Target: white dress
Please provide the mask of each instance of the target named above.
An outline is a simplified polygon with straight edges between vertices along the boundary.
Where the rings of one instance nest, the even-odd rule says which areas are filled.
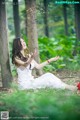
[[[51,73],[46,73],[37,78],[34,78],[31,73],[32,73],[32,70],[35,66],[34,62],[32,60],[31,65],[31,69],[29,64],[28,66],[24,68],[20,66],[20,67],[17,68],[18,78],[18,82],[20,90],[21,89],[30,89],[45,88],[47,87],[50,88],[48,87],[53,88],[58,88],[65,89],[66,84],[63,82],[61,80]]]

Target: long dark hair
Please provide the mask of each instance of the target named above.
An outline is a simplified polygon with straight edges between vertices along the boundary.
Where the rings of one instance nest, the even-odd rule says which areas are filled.
[[[12,54],[12,63],[15,64],[16,64],[15,59],[16,55],[19,59],[20,57],[20,60],[25,61],[23,62],[27,61],[28,58],[23,56],[21,52],[22,48],[22,45],[20,39],[22,38],[17,37],[19,38],[15,38],[13,41],[13,45]]]

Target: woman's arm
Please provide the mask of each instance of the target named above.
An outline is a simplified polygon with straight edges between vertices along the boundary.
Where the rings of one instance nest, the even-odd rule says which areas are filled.
[[[39,64],[34,60],[35,68],[40,69],[50,63],[59,59],[59,56],[57,56],[55,57],[50,59],[44,62]]]
[[[15,61],[18,65],[26,67],[30,64],[33,59],[34,58],[30,56],[26,62],[23,61],[16,57],[15,56]]]
[[[18,65],[26,67],[29,65],[36,55],[36,51],[33,51],[35,52],[30,55],[29,56],[28,60],[25,62],[21,60],[17,57],[15,57],[15,61]]]

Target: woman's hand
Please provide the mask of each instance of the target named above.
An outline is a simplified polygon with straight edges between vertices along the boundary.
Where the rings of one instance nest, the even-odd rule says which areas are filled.
[[[35,58],[35,57],[37,54],[36,48],[32,54],[31,52],[31,58]]]
[[[61,57],[57,56],[56,57],[49,59],[48,62],[49,63],[53,61],[55,61],[59,59]]]
[[[55,61],[59,59],[61,57],[57,56],[51,59],[54,61]]]

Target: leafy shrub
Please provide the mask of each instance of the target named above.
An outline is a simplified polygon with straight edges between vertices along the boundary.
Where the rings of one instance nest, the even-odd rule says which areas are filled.
[[[68,37],[63,35],[59,35],[54,38],[49,38],[45,37],[39,38],[39,43],[40,53],[40,57],[42,61],[43,61],[52,57],[56,56],[60,56],[60,60],[59,60],[55,62],[51,63],[52,67],[48,65],[48,67],[44,69],[47,70],[50,68],[50,70],[56,70],[56,68],[59,69],[64,68],[68,68],[68,67],[71,63],[72,67],[74,63],[74,69],[77,69],[78,64],[79,66],[79,60],[80,56],[78,53],[77,56],[73,56],[73,53],[75,45],[76,38],[74,36],[70,37]],[[70,67],[69,68],[70,70]]]
[[[46,119],[63,120],[75,120],[80,119],[80,107],[79,100],[80,102],[80,97],[70,91],[61,90],[51,89],[45,88],[47,89],[33,90],[27,90],[23,91],[15,90],[14,92],[10,93],[1,93],[0,96],[0,111],[9,111],[10,116],[11,120],[15,119],[14,118],[23,120],[24,117],[26,120],[32,118],[40,120],[42,118]]]

